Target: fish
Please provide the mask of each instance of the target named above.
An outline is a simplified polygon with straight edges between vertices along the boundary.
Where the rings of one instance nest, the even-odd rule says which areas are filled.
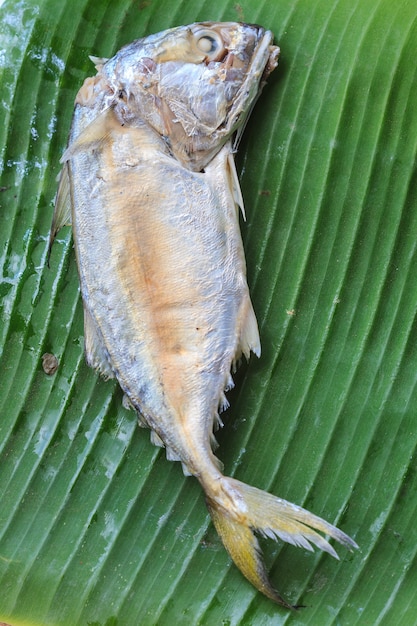
[[[283,607],[293,608],[271,584],[258,541],[258,535],[313,550],[314,545],[338,559],[337,553],[321,532],[351,550],[358,547],[356,542],[338,528],[300,507],[226,475],[216,454],[215,431],[223,424],[220,415],[229,405],[226,394],[234,385],[232,376],[242,357],[261,354],[259,332],[246,278],[246,264],[239,223],[240,210],[244,215],[244,205],[234,159],[246,122],[271,72],[276,68],[280,51],[271,32],[258,25],[229,22],[203,22],[173,28],[137,40],[121,48],[111,59],[91,57],[97,73],[85,80],[76,97],[68,145],[64,153],[51,232],[51,243],[62,225],[71,223],[84,312],[84,344],[87,363],[107,379],[115,378],[123,391],[125,404],[137,412],[139,424],[150,429],[152,443],[165,447],[167,459],[181,462],[185,474],[194,476],[201,485],[213,524],[233,561],[255,588]]]

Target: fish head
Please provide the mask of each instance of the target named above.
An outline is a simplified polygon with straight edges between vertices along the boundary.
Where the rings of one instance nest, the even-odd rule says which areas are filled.
[[[235,147],[242,133],[247,119],[265,81],[278,63],[279,48],[273,45],[273,34],[261,26],[229,22],[222,23],[204,22],[170,29],[136,41],[124,47],[111,59],[97,66],[106,83],[108,92],[113,95],[112,106],[123,125],[133,125],[145,122],[160,136],[170,154],[192,171],[201,171],[229,139],[235,136]]]

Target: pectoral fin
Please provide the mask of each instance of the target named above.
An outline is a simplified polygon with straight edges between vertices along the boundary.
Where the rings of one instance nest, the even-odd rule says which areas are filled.
[[[61,163],[67,162],[75,155],[88,149],[91,149],[104,143],[109,139],[112,129],[120,129],[121,124],[117,119],[112,108],[107,108],[85,127],[79,135],[68,147],[65,151],[61,159]]]
[[[94,147],[107,141],[110,135],[112,128],[116,127],[120,128],[120,124],[114,114],[112,109],[108,108],[90,123],[81,133],[75,141],[71,143],[65,151],[61,159],[63,165],[60,176],[58,190],[56,198],[53,219],[50,233],[48,253],[48,263],[55,237],[62,226],[71,225],[72,221],[71,216],[71,199],[70,186],[69,161],[74,155],[86,149]]]
[[[70,186],[69,161],[73,156],[79,152],[106,142],[110,135],[112,128],[121,127],[111,107],[107,109],[95,118],[81,133],[75,141],[71,143],[65,151],[61,159],[63,165],[60,177],[49,241],[48,260],[50,255],[52,246],[57,233],[63,225],[71,225],[71,199]]]

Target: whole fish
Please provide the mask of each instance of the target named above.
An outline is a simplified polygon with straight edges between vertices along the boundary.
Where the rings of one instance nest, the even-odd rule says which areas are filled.
[[[273,34],[256,25],[208,22],[175,28],[132,42],[110,59],[93,58],[98,73],[86,80],[77,95],[68,148],[65,152],[50,241],[62,224],[72,223],[84,311],[86,360],[106,378],[116,377],[130,406],[136,410],[141,424],[150,428],[152,442],[166,447],[167,459],[181,461],[185,473],[196,477],[204,489],[208,510],[225,547],[243,574],[266,596],[287,607],[291,607],[270,584],[255,533],[312,550],[312,543],[337,558],[336,552],[318,530],[352,549],[357,544],[340,530],[302,508],[222,474],[221,464],[212,452],[215,447],[213,432],[221,423],[219,413],[229,406],[224,393],[234,385],[230,374],[242,355],[261,355],[258,328],[247,285],[245,261],[239,226],[239,209],[243,203],[233,157],[247,119],[267,77],[278,63],[279,48],[273,45]]]

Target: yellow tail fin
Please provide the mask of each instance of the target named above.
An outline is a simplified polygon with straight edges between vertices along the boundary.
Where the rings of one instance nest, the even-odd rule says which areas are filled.
[[[312,544],[338,558],[337,554],[328,541],[315,531],[321,531],[350,549],[357,548],[357,544],[347,535],[332,525],[304,509],[256,488],[252,487],[232,478],[224,477],[217,482],[215,489],[206,489],[207,505],[215,527],[232,559],[247,579],[260,591],[274,601],[288,608],[298,608],[289,605],[273,587],[269,580],[255,533],[274,539],[279,539],[312,551]]]

